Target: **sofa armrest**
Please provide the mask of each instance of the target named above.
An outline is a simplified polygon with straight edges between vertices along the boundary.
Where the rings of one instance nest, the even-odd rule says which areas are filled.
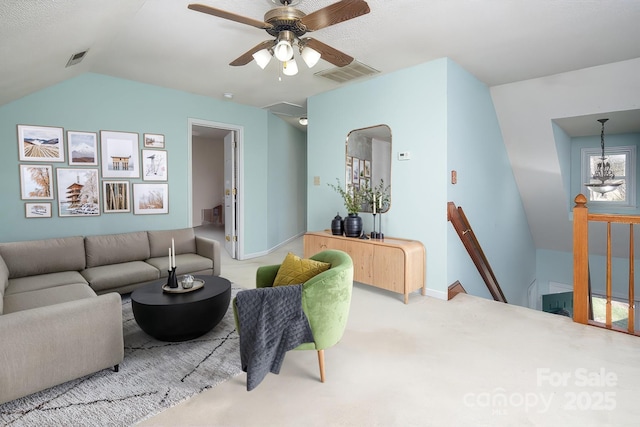
[[[199,236],[196,236],[196,252],[197,254],[208,258],[213,260],[213,276],[219,276],[221,272],[220,253],[220,243],[217,241]]]
[[[20,311],[0,316],[0,385],[0,404],[62,383],[74,379],[120,364],[124,356],[121,297],[116,292],[38,308]]]
[[[280,263],[276,265],[272,265],[262,266],[257,269],[256,274],[256,288],[270,287],[274,284],[275,278],[280,267]]]

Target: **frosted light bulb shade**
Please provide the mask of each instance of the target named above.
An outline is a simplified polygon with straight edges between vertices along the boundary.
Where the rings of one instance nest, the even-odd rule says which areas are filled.
[[[293,49],[289,41],[285,40],[279,41],[274,50],[274,54],[276,58],[282,62],[288,61],[293,58]]]
[[[293,76],[297,74],[298,72],[298,68],[295,59],[291,59],[290,61],[283,62],[283,74],[287,75],[288,76]]]
[[[270,61],[272,57],[271,53],[266,49],[262,49],[262,50],[256,52],[252,55],[255,61],[260,68],[263,69],[267,66]]]
[[[301,50],[301,55],[304,61],[309,68],[311,68],[316,65],[319,60],[321,56],[321,54],[317,51],[309,47],[304,47],[302,51]]]

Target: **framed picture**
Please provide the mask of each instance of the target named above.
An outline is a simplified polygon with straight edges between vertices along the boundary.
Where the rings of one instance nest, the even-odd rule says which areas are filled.
[[[106,213],[116,213],[129,212],[131,211],[130,204],[130,181],[103,181],[103,211]]]
[[[345,185],[349,185],[351,183],[352,179],[352,166],[348,165],[346,167],[346,174],[345,181]]]
[[[361,159],[359,160],[360,164],[360,177],[364,177],[365,169],[365,160]]]
[[[40,199],[53,199],[53,174],[51,165],[38,165],[20,164],[21,199],[25,200]]]
[[[137,178],[140,176],[139,155],[139,137],[138,133],[121,132],[113,131],[101,131],[101,152],[102,174],[103,178]]]
[[[360,160],[354,157],[353,159],[352,172],[352,180],[351,180],[353,184],[357,184],[359,183],[360,171]]]
[[[55,169],[57,173],[58,215],[61,217],[96,216],[100,215],[100,201],[99,192],[98,169],[60,168]]]
[[[369,178],[370,178],[371,174],[371,162],[368,160],[364,160],[364,177]]]
[[[145,133],[144,136],[144,147],[147,148],[165,148],[164,135],[160,134],[149,134]]]
[[[142,160],[143,180],[148,181],[167,181],[168,178],[167,173],[167,152],[164,150],[148,150],[142,149]]]
[[[351,156],[347,156],[346,159],[346,164],[347,166],[351,166],[352,164],[352,158]]]
[[[51,211],[51,203],[47,202],[34,202],[32,203],[25,203],[25,212],[26,218],[49,218],[52,216]]]
[[[134,207],[134,214],[168,214],[168,184],[155,184],[135,183],[133,185]]]
[[[64,162],[63,128],[59,127],[50,127],[21,125],[17,125],[19,152],[19,161],[26,161]]]
[[[78,165],[85,166],[94,165],[98,165],[98,150],[97,133],[91,132],[67,131],[68,160],[69,166]]]

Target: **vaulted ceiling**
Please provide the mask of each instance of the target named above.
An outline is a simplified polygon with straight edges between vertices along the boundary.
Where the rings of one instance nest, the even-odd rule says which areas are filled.
[[[228,64],[259,43],[272,38],[264,30],[191,10],[186,7],[194,1],[262,22],[265,12],[280,5],[279,0],[1,0],[0,5],[0,105],[86,72],[98,73],[221,99],[231,93],[235,102],[261,108],[275,104],[295,104],[305,110],[307,97],[339,87],[340,83],[318,76],[317,72],[335,69],[334,65],[322,59],[312,70],[298,60],[300,72],[294,77],[282,76],[274,60],[263,71],[252,61],[245,66],[233,67]],[[367,0],[371,13],[312,32],[308,35],[345,53],[382,74],[443,57],[449,57],[490,87],[503,89],[508,84],[640,57],[640,0]],[[492,89],[504,138],[525,205],[537,247],[566,249],[571,242],[553,242],[564,233],[549,227],[548,209],[539,215],[535,207],[540,205],[538,187],[528,185],[528,171],[539,168],[534,159],[543,155],[545,167],[553,167],[552,176],[560,175],[548,122],[541,119],[532,123],[527,109],[540,110],[540,105],[530,105],[520,96],[504,96],[505,90],[499,90],[503,102],[500,106]],[[599,129],[592,117],[570,117],[559,122],[570,136],[598,134]],[[607,124],[608,133],[639,132],[640,116],[636,112],[613,119]],[[544,203],[555,202],[559,228],[566,228],[566,194],[555,198],[546,193]],[[337,0],[295,0],[295,7],[307,14],[333,4]],[[70,56],[88,50],[81,63],[66,68]],[[537,116],[554,119],[563,118],[537,112]],[[590,87],[580,87],[577,91],[589,91]],[[517,114],[506,114],[510,110],[518,109]],[[293,123],[296,117],[284,118]]]
[[[232,93],[234,102],[261,107],[283,102],[305,106],[308,96],[338,87],[339,83],[314,75],[319,71],[336,68],[324,60],[310,70],[299,60],[299,75],[279,79],[280,73],[274,60],[263,71],[253,62],[241,67],[231,67],[229,63],[259,43],[272,38],[264,30],[190,10],[188,4],[198,1],[203,4],[261,21],[268,10],[280,5],[279,0],[3,0],[0,4],[0,105],[84,72],[94,72],[222,99],[224,93]],[[382,73],[386,73],[445,56],[451,58],[489,86],[523,80],[633,58],[640,57],[640,2],[625,0],[598,1],[590,0],[368,0],[370,13],[308,34]],[[307,14],[331,4],[336,0],[296,0],[296,7]],[[89,49],[87,55],[79,64],[64,68],[72,54]]]

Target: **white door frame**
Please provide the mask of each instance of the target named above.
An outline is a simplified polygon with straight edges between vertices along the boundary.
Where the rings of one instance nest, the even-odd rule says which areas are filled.
[[[236,207],[236,227],[238,239],[237,238],[236,249],[237,259],[242,260],[244,257],[242,234],[244,222],[244,202],[243,198],[244,194],[243,187],[243,142],[244,138],[243,133],[243,127],[229,124],[200,119],[188,118],[188,131],[187,140],[188,142],[187,163],[190,170],[187,176],[187,213],[189,226],[193,227],[193,200],[192,151],[193,145],[192,138],[192,130],[193,126],[201,126],[222,129],[236,132],[237,136],[237,156],[236,160],[237,168],[236,174],[237,178],[236,185],[237,190]]]

